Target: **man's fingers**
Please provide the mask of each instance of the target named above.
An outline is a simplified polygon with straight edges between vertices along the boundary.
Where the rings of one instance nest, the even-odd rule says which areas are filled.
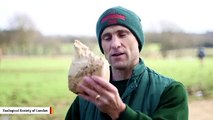
[[[84,79],[87,85],[88,83],[90,87],[91,85],[93,90],[94,89],[97,93],[99,93],[103,94],[103,93],[105,90],[98,84],[90,77],[84,77]]]
[[[106,80],[101,77],[97,76],[93,76],[91,77],[95,83],[104,88],[110,91],[114,91],[115,89],[115,87]]]
[[[93,89],[92,88],[89,84],[89,87],[87,84],[83,83],[81,84],[79,84],[79,89],[82,89],[80,90],[84,92],[79,93],[81,94],[88,98],[92,98],[94,100],[98,93]]]

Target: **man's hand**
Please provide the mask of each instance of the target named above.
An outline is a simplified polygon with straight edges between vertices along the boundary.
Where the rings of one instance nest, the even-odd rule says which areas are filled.
[[[93,103],[98,107],[101,112],[106,113],[114,120],[118,118],[121,112],[122,112],[125,110],[126,106],[121,99],[118,92],[117,88],[107,81],[100,77],[96,76],[91,76],[93,77],[84,77],[84,80],[78,85],[78,89],[79,93],[78,95],[87,100]]]

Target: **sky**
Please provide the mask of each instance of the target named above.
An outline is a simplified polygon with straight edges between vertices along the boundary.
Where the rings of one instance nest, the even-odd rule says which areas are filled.
[[[207,31],[213,31],[213,14],[212,16],[213,9],[211,0],[0,0],[0,29],[9,27],[9,20],[13,18],[17,14],[26,14],[33,22],[37,30],[39,30],[42,34],[47,35],[84,35],[95,36],[96,23],[98,19],[102,12],[111,7],[118,6],[122,6],[133,11],[141,18],[142,22],[142,26],[144,31],[160,31],[166,24],[164,23],[171,23],[168,25],[175,25],[179,28],[186,32],[191,33],[204,33]]]

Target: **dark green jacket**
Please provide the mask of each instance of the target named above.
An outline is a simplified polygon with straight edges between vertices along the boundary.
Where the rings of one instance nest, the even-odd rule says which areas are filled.
[[[163,76],[157,73],[145,66],[142,60],[140,58],[140,63],[135,66],[131,79],[128,80],[125,90],[121,97],[123,101],[127,106],[124,112],[120,114],[119,120],[160,120],[188,120],[188,110],[187,95],[183,85],[179,82],[173,80],[169,78]],[[94,104],[87,101],[77,96],[73,103],[68,111],[65,119],[68,120],[110,120],[111,118],[105,114],[100,112]]]

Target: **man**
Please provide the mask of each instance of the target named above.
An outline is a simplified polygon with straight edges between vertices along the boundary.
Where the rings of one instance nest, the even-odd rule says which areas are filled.
[[[179,82],[163,76],[145,66],[144,62],[139,56],[139,54],[142,49],[144,42],[144,38],[139,16],[131,11],[122,7],[114,7],[105,11],[100,17],[97,23],[96,31],[99,45],[101,52],[104,54],[110,65],[110,70],[111,74],[109,83],[104,78],[97,76],[85,76],[83,82],[78,85],[79,93],[67,113],[66,120],[131,120],[154,120],[158,119],[165,120],[188,120],[188,112],[187,95],[183,85]]]
[[[200,47],[198,50],[198,51],[197,55],[200,61],[202,67],[204,64],[204,57],[206,56],[204,47]]]

